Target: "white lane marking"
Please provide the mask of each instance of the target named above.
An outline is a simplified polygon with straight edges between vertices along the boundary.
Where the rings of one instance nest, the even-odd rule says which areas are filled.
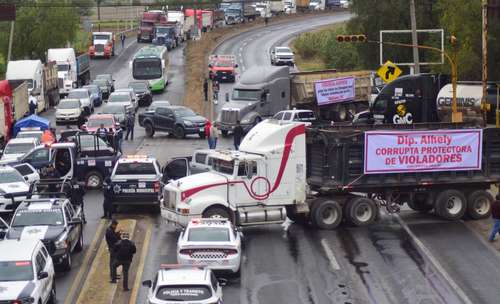
[[[409,227],[398,214],[394,215],[398,222],[410,237],[414,243],[420,250],[430,261],[434,266],[435,268],[448,283],[451,287],[457,294],[465,304],[473,304],[472,300],[468,297],[465,291],[456,283],[452,277],[444,268],[438,260],[434,256],[430,251],[416,235],[411,231]]]
[[[330,262],[330,267],[331,265],[332,270],[340,270],[340,266],[338,263],[332,250],[325,239],[321,239],[321,244]]]

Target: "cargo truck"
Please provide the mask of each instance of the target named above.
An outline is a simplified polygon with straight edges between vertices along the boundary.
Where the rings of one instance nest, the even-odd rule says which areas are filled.
[[[265,67],[251,67],[243,73],[233,89],[231,99],[227,93],[226,98],[227,103],[220,110],[218,119],[222,134],[225,135],[233,129],[238,119],[246,132],[265,118],[269,117],[282,110],[293,108],[314,110],[320,120],[339,121],[350,121],[356,113],[366,110],[371,96],[373,73],[369,71],[361,71],[340,73],[335,70],[327,70],[311,72],[304,72],[290,73],[288,67],[280,67],[269,66]],[[349,79],[354,87],[351,97],[333,102],[325,102],[319,107],[316,100],[315,83],[325,81],[325,87],[330,79]],[[336,84],[330,84],[335,88],[345,86]]]
[[[141,18],[139,28],[137,34],[137,42],[152,42],[154,35],[154,27],[157,25],[165,25],[168,19],[167,15],[164,11],[158,10],[152,10],[150,11],[143,12]]]
[[[89,49],[89,54],[91,58],[98,57],[102,57],[110,59],[111,57],[115,55],[115,35],[111,32],[92,32],[92,43]]]
[[[58,79],[59,95],[67,95],[71,89],[80,87],[89,83],[91,78],[90,71],[90,56],[86,53],[78,55],[75,52],[74,48],[61,48],[57,49],[48,49],[47,61],[51,62],[52,61],[56,63],[58,72]]]
[[[380,208],[384,207],[388,213],[398,212],[403,204],[408,204],[410,208],[422,212],[434,211],[439,217],[449,220],[456,220],[466,216],[473,219],[487,218],[490,214],[492,197],[487,190],[500,181],[500,154],[492,153],[500,148],[500,129],[492,128],[483,129],[461,124],[418,124],[410,126],[387,125],[377,126],[376,130],[371,126],[306,127],[304,123],[281,123],[276,121],[266,120],[255,127],[245,136],[238,151],[216,151],[212,156],[211,171],[170,181],[164,188],[161,201],[161,213],[166,220],[184,226],[194,217],[222,217],[231,219],[238,226],[274,223],[282,223],[287,217],[296,222],[309,223],[321,229],[335,229],[343,220],[355,226],[369,225],[377,219]],[[176,160],[174,166],[164,172],[188,175],[188,160]]]
[[[169,23],[172,22],[177,22],[179,25],[180,31],[179,35],[180,35],[181,42],[183,42],[188,39],[189,39],[190,33],[190,27],[186,21],[186,17],[182,11],[174,11],[169,10],[167,13],[167,20]]]
[[[310,0],[297,0],[295,1],[296,11],[302,12],[306,12],[305,11],[309,10]]]
[[[21,80],[2,80],[0,83],[0,146],[3,146],[10,139],[14,123],[25,116],[28,112],[28,82]]]
[[[58,105],[59,99],[58,74],[56,62],[49,62],[44,64],[39,60],[20,60],[18,61],[10,61],[7,68],[6,76],[7,80],[23,80],[27,82],[28,86],[28,94],[33,94],[38,99],[38,105],[37,112],[41,112],[48,109],[51,106]]]

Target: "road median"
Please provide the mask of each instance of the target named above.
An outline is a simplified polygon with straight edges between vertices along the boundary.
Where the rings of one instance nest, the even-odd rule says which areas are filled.
[[[109,256],[107,244],[103,241],[100,245],[87,277],[76,302],[77,304],[100,303],[112,303],[115,295],[118,284],[113,284],[109,283],[110,278],[109,269]],[[128,219],[119,220],[118,230],[126,231],[130,233],[131,238],[133,238],[136,224],[136,220]]]

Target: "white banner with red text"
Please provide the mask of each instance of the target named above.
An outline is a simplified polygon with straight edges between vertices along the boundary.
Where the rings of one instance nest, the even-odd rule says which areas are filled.
[[[418,172],[443,171],[480,170],[482,158],[482,129],[468,129],[466,130],[444,130],[422,131],[369,131],[365,133],[364,170],[364,174],[393,173]]]
[[[342,78],[337,78],[318,81],[314,82],[315,88],[315,92],[318,106],[340,102],[355,100],[355,77],[344,77]]]

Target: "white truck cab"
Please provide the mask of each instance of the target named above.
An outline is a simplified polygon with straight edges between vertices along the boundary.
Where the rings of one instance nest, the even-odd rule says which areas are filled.
[[[70,90],[71,90],[77,87],[77,69],[76,67],[77,63],[76,56],[75,52],[73,48],[62,48],[58,49],[48,49],[47,57],[48,61],[55,61],[58,69],[59,89],[59,94],[68,94]]]
[[[207,172],[188,176],[168,183],[163,190],[161,209],[162,216],[167,220],[185,227],[193,217],[222,217],[229,218],[237,225],[248,225],[283,222],[286,218],[286,207],[306,202],[306,187],[305,123],[283,123],[272,120],[267,120],[254,127],[245,137],[240,146],[240,151],[217,151],[212,155],[213,159],[212,169]]]

